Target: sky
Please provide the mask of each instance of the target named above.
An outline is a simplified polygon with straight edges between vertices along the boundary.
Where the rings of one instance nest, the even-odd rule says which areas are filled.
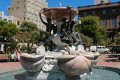
[[[72,7],[77,9],[78,6],[82,6],[93,5],[94,4],[94,0],[46,0],[48,4],[48,7],[60,7],[60,3],[62,7],[71,6],[72,6]],[[11,0],[0,0],[0,11],[4,11],[5,15],[7,15],[7,9],[11,4]],[[111,0],[111,2],[116,2],[120,1],[120,0]]]

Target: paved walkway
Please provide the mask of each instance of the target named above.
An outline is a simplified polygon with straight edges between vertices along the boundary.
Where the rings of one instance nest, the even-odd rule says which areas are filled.
[[[0,73],[8,72],[11,71],[19,69],[23,69],[22,68],[19,62],[0,62]],[[111,67],[120,68],[120,60],[119,62],[113,61],[106,61],[107,57],[107,55],[103,54],[101,54],[98,59],[97,66],[106,66]]]
[[[0,73],[8,72],[11,71],[15,70],[22,69],[22,68],[19,62],[0,62]]]
[[[97,66],[105,66],[110,67],[119,68],[120,70],[120,61],[117,61],[117,58],[109,58],[107,54],[101,54],[98,59]]]

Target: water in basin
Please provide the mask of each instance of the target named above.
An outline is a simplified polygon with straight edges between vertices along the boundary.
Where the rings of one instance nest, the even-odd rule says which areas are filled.
[[[105,67],[103,68],[96,68],[92,69],[92,74],[90,74],[90,75],[86,77],[87,76],[83,76],[82,75],[81,80],[120,80],[120,71],[119,73],[120,70],[115,68],[111,68]],[[0,80],[34,80],[31,78],[26,78],[26,76],[28,76],[26,71],[24,70],[19,70],[17,71],[5,73],[1,75],[0,76]],[[64,80],[65,78],[64,79],[64,74],[60,73],[57,73],[52,72],[48,73],[40,73],[40,75],[39,80]]]

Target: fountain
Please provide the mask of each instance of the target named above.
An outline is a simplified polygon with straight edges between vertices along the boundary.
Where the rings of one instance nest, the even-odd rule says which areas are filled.
[[[43,45],[39,46],[41,48],[37,49],[37,51],[38,54],[33,55],[22,53],[21,57],[20,62],[24,69],[29,73],[33,73],[34,72],[38,74],[32,77],[34,77],[34,79],[39,79],[40,74],[41,76],[41,72],[44,73],[49,73],[51,72],[56,73],[60,75],[64,75],[65,80],[70,80],[69,78],[76,80],[80,79],[80,75],[82,75],[86,73],[90,73],[91,71],[92,64],[92,60],[99,56],[99,54],[91,53],[85,52],[84,49],[83,44],[79,35],[80,34],[78,34],[72,30],[73,26],[74,26],[74,22],[73,20],[75,15],[77,15],[77,10],[74,9],[70,6],[66,7],[54,8],[46,8],[42,9],[39,13],[41,21],[46,25],[46,31],[40,31],[46,34],[45,41],[47,40],[47,44],[49,44],[50,40],[56,45],[56,48],[54,50],[50,49],[50,51],[46,52],[44,47]],[[41,16],[42,16],[43,13],[46,17],[47,19],[47,22],[44,21]],[[51,32],[53,29],[53,33]],[[53,46],[48,46],[51,47]],[[52,22],[53,21],[55,22]]]
[[[45,43],[40,45],[39,46],[36,50],[36,54],[21,53],[20,62],[24,70],[17,71],[13,73],[8,74],[0,76],[0,79],[7,80],[119,80],[119,73],[120,75],[119,69],[108,68],[92,69],[91,69],[93,65],[95,65],[97,62],[98,56],[101,55],[97,52],[93,53],[94,52],[86,52],[84,49],[83,43],[78,33],[73,31],[72,30],[74,23],[73,19],[76,14],[77,16],[77,10],[73,9],[72,7],[68,6],[69,7],[51,8],[46,8],[42,9],[39,13],[41,21],[46,25],[46,31],[40,31],[46,34],[45,40]],[[44,46],[42,45],[46,45],[46,41],[48,44],[52,42],[55,44],[55,48],[53,49],[50,47],[53,47],[53,45],[48,45],[51,49],[50,49],[47,51],[46,51]],[[41,15],[45,15],[47,19],[47,22],[44,22],[41,16]],[[93,74],[90,73],[93,72]],[[114,74],[114,78],[113,76]]]
[[[56,46],[55,49],[50,49],[50,51],[45,51],[45,47],[42,45],[45,45],[45,43],[40,45],[36,50],[36,53],[38,54],[30,55],[32,54],[22,53],[21,55],[20,62],[22,66],[28,73],[28,75],[31,74],[35,73],[37,75],[31,76],[33,77],[29,76],[26,78],[37,79],[42,79],[44,78],[39,77],[44,74],[49,74],[45,79],[46,80],[51,74],[57,77],[57,79],[58,80],[62,79],[63,80],[81,80],[80,75],[89,74],[90,74],[92,66],[92,62],[93,62],[98,59],[99,53],[86,52],[84,49],[82,40],[81,39],[78,33],[73,31],[74,21],[74,16],[77,15],[78,12],[70,6],[66,7],[54,8],[45,8],[40,11],[39,14],[41,20],[46,26],[46,31],[40,31],[46,34],[45,41],[49,44],[51,40]],[[47,20],[47,22],[44,21],[41,16],[42,16],[42,14],[46,16]],[[52,47],[52,45],[48,46],[51,47]],[[57,75],[59,75],[59,77],[58,78]],[[54,30],[53,31],[53,32],[50,31]],[[59,78],[61,77],[62,75],[62,78]],[[56,74],[57,74],[56,76],[55,75]],[[53,21],[55,22],[52,22]]]

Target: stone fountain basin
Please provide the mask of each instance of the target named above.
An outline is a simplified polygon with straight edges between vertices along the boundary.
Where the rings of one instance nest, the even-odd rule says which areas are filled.
[[[100,54],[98,53],[88,52],[83,53],[85,54],[79,54],[82,55],[91,60],[95,60],[98,59],[98,58]]]
[[[60,17],[60,19],[64,17],[66,17],[68,20],[70,13],[71,10],[71,16],[73,19],[75,14],[76,16],[78,13],[79,12],[75,9],[70,8],[72,9],[70,10],[69,10],[65,7],[58,7],[54,8],[50,8],[44,9],[46,10],[42,13],[48,18],[51,18],[51,16],[53,20],[59,19]]]
[[[77,56],[73,55],[63,55],[61,56],[57,56],[56,58],[59,62],[60,63],[61,63],[64,62],[62,63],[67,62],[75,58]]]
[[[98,58],[100,54],[99,52],[94,52],[96,53],[92,52],[87,52],[84,54],[80,54],[84,56],[91,61],[92,65],[96,65],[97,61],[98,63]]]
[[[34,54],[22,53],[20,57],[20,62],[23,68],[29,72],[35,72],[40,71],[44,64],[45,59],[45,55],[44,54],[40,54],[38,55]]]
[[[58,65],[61,70],[62,71],[63,71],[65,75],[70,76],[74,76],[81,75],[88,72],[88,68],[89,69],[91,65],[91,61],[86,58],[87,57],[82,56],[68,55],[63,55],[61,56],[56,57],[57,61],[58,59]]]

